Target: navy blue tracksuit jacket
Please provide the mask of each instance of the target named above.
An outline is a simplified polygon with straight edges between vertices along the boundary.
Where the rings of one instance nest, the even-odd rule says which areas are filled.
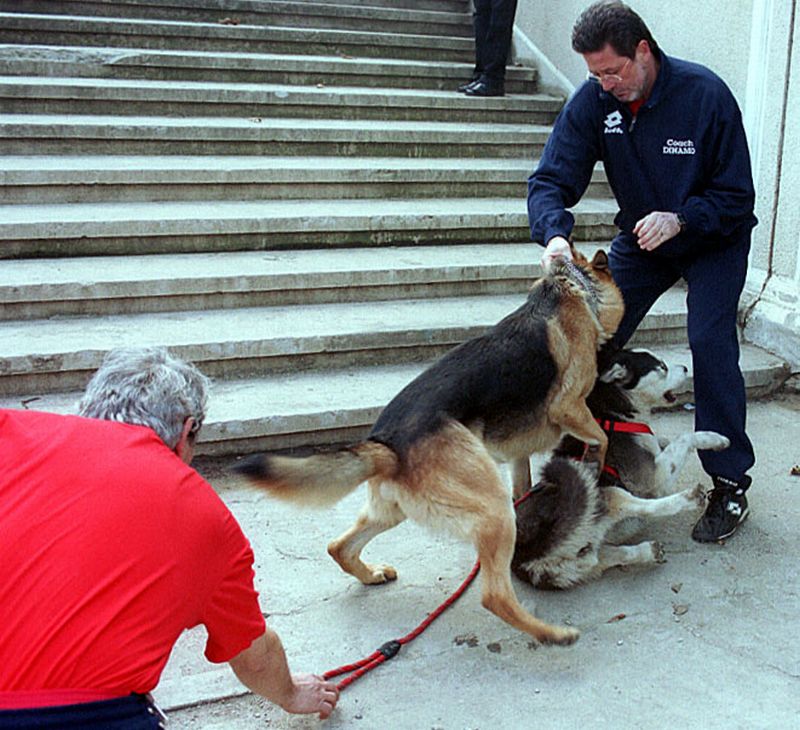
[[[588,186],[595,164],[600,160],[620,210],[614,221],[620,230],[609,251],[612,271],[624,297],[627,311],[614,342],[623,346],[656,299],[682,277],[687,281],[688,335],[693,357],[697,429],[718,431],[731,438],[732,446],[723,452],[700,452],[706,472],[738,481],[754,462],[752,447],[745,433],[745,389],[740,369],[736,322],[737,306],[745,280],[751,231],[757,222],[753,212],[755,198],[748,150],[740,110],[727,85],[708,68],[659,53],[660,69],[650,96],[634,117],[626,103],[619,101],[595,82],[587,81],[576,90],[559,115],[540,162],[528,182],[528,207],[532,239],[544,245],[554,236],[570,237],[575,219],[568,209],[578,202]],[[632,231],[637,221],[655,210],[681,213],[688,224],[682,232],[652,252],[641,252]]]

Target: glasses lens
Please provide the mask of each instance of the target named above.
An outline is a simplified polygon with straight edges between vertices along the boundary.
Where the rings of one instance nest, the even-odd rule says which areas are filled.
[[[627,58],[617,73],[612,73],[596,74],[590,71],[587,74],[587,79],[599,83],[619,83],[623,80],[621,75],[632,59]]]

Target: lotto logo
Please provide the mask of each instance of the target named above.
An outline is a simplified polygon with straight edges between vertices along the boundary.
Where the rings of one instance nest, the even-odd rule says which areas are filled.
[[[622,114],[618,110],[608,114],[604,121],[605,128],[604,133],[607,134],[622,134],[623,132],[621,125],[623,120]]]

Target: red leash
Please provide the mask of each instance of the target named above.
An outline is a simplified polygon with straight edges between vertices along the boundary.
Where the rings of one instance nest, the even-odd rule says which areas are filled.
[[[454,593],[449,597],[434,611],[425,618],[413,631],[402,637],[385,643],[369,656],[357,662],[328,671],[322,677],[327,680],[340,675],[353,672],[338,683],[337,687],[340,691],[359,678],[382,663],[396,656],[404,644],[408,643],[424,632],[432,622],[456,601],[466,590],[479,572],[480,563],[476,562],[468,576]]]
[[[336,684],[340,691],[376,667],[397,655],[402,647],[420,635],[446,610],[458,600],[474,580],[480,569],[480,561],[476,561],[470,573],[458,588],[437,608],[424,619],[414,630],[402,637],[385,643],[370,655],[359,661],[327,671],[322,675],[325,681],[341,675],[351,673]],[[530,490],[513,503],[515,508],[532,494],[534,490]]]

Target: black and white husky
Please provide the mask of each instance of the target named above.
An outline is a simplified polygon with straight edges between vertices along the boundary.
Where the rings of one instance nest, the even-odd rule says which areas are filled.
[[[611,567],[664,562],[664,550],[658,542],[646,541],[633,545],[613,544],[629,537],[633,523],[640,527],[642,519],[670,516],[705,505],[701,486],[673,493],[680,472],[690,452],[699,449],[721,450],[729,446],[728,438],[711,431],[687,432],[671,442],[658,439],[647,427],[635,422],[635,416],[675,402],[677,392],[688,378],[685,366],[669,366],[646,350],[620,350],[600,376],[586,403],[608,434],[607,468],[598,476],[594,465],[579,462],[585,446],[568,436],[542,470],[539,481],[528,496],[518,504],[516,548],[511,566],[517,576],[541,588],[564,588],[596,578]],[[515,463],[515,475],[523,468]]]

